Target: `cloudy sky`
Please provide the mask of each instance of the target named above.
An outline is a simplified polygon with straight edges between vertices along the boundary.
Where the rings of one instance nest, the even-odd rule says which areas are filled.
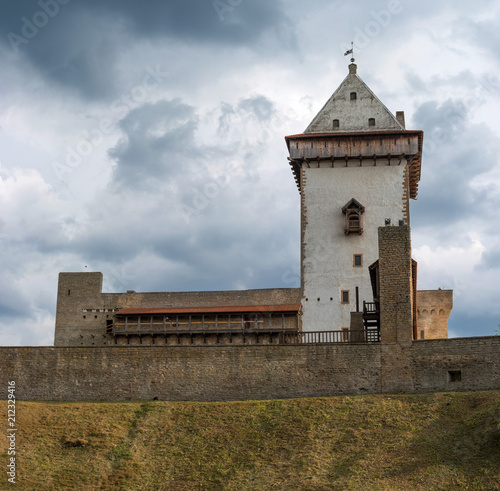
[[[494,0],[432,0],[215,0],[14,0],[1,2],[0,29],[0,345],[52,345],[58,272],[62,271],[103,271],[105,291],[171,291],[291,287],[299,287],[299,196],[288,165],[284,135],[302,132],[346,75],[348,59],[342,55],[354,38],[358,73],[391,111],[404,110],[408,129],[424,129],[424,154],[418,200],[412,203],[413,256],[419,263],[419,289],[453,288],[455,305],[450,321],[450,336],[492,335],[500,322],[500,118],[500,5]]]

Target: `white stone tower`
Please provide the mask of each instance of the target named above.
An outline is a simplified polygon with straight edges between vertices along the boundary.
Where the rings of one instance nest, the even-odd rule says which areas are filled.
[[[378,259],[378,227],[387,225],[396,226],[402,224],[409,225],[409,198],[416,199],[420,172],[423,132],[405,130],[404,112],[397,112],[395,118],[357,74],[357,65],[351,63],[348,75],[302,134],[287,136],[286,140],[290,155],[289,159],[301,196],[301,257],[302,327],[304,331],[335,331],[350,328],[351,312],[357,311],[356,298],[362,311],[363,300],[371,302],[373,297],[368,267]]]

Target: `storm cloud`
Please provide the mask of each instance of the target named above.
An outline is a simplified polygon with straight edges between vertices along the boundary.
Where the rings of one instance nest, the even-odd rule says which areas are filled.
[[[2,5],[0,19],[1,94],[0,99],[0,342],[3,346],[52,344],[58,272],[63,271],[103,271],[105,291],[181,291],[284,287],[299,287],[299,194],[288,165],[284,136],[302,131],[346,76],[348,60],[343,53],[353,40],[359,75],[392,111],[405,110],[407,128],[424,130],[424,152],[418,200],[411,203],[413,254],[419,265],[419,289],[454,288],[454,308],[450,321],[451,336],[491,335],[500,321],[500,291],[497,280],[500,257],[500,168],[498,160],[500,95],[498,23],[500,8],[493,0],[442,2],[404,0],[347,2],[319,0],[313,2],[248,0],[153,0],[142,3],[130,0],[28,0]]]

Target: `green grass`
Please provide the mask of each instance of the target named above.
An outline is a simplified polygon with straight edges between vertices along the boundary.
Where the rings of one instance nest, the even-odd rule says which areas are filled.
[[[69,403],[17,402],[17,489],[202,490],[240,490],[244,489],[301,490],[353,489],[358,490],[500,489],[500,391],[470,393],[446,393],[415,395],[377,395],[306,399],[217,403],[156,402],[104,403]],[[8,456],[0,453],[0,465],[5,468]],[[0,490],[7,482],[0,481]]]

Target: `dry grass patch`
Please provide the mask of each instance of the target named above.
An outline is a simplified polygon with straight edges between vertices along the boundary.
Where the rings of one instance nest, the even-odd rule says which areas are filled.
[[[19,489],[227,490],[260,489],[286,490],[359,489],[405,490],[410,489],[500,489],[500,391],[472,393],[450,393],[415,395],[379,395],[287,400],[216,403],[149,402],[113,403],[18,403],[18,465]]]

